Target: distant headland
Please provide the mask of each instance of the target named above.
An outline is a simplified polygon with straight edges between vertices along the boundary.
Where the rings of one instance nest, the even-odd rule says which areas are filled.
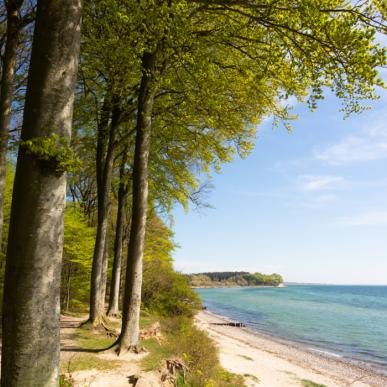
[[[266,275],[258,272],[252,273],[242,271],[238,272],[210,272],[190,274],[187,275],[191,287],[197,288],[218,287],[262,286],[279,287],[283,286],[283,280],[282,276],[276,273]]]

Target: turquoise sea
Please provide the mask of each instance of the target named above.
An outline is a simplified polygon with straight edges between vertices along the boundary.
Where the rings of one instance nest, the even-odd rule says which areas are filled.
[[[387,286],[290,285],[284,288],[223,288],[197,289],[203,303],[209,311],[244,323],[251,329],[277,337],[301,343],[313,350],[326,352],[333,356],[348,358],[357,361],[364,361],[387,373]]]

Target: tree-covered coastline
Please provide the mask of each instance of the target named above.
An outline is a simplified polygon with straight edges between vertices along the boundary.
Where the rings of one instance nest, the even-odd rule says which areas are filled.
[[[219,387],[243,386],[243,377],[232,375],[221,368],[214,342],[194,325],[193,316],[201,304],[187,277],[173,270],[174,233],[162,219],[172,218],[175,205],[205,207],[203,195],[211,183],[212,175],[237,156],[246,157],[254,149],[258,126],[269,119],[291,131],[290,121],[294,119],[289,102],[306,103],[313,111],[328,89],[343,101],[343,110],[347,115],[367,108],[361,101],[377,99],[377,89],[385,86],[377,71],[387,64],[386,48],[376,41],[377,33],[386,33],[385,10],[377,0],[355,4],[341,0],[307,1],[219,1],[47,0],[7,0],[0,3],[0,213],[1,387],[74,386],[77,371],[96,369],[95,364],[114,367],[117,358],[130,351],[133,363],[142,361],[137,355],[145,351],[160,386],[164,367],[171,385]],[[277,275],[239,273],[205,273],[203,286],[276,286],[283,280]],[[70,342],[60,343],[60,334],[71,328]],[[133,384],[151,385],[132,375]],[[63,353],[74,352],[65,364]],[[110,363],[102,353],[115,357]],[[79,316],[70,321],[71,313]],[[129,380],[125,369],[125,385]]]
[[[187,275],[191,287],[222,287],[245,286],[273,286],[277,287],[283,285],[283,277],[279,274],[275,273],[267,275],[258,272],[254,273],[245,272],[244,270],[239,272],[210,272],[191,274]]]

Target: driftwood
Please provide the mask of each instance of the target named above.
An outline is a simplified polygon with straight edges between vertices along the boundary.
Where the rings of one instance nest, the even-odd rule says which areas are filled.
[[[242,323],[238,322],[225,322],[223,323],[211,323],[211,325],[229,326],[236,327],[246,327],[246,325]]]
[[[181,359],[167,359],[165,363],[165,367],[161,370],[161,385],[167,387],[171,386],[175,386],[178,375],[182,375],[184,380],[189,369],[188,368]]]
[[[140,387],[175,387],[179,375],[182,375],[185,381],[186,372],[188,372],[188,368],[181,359],[173,358],[166,360],[163,367],[156,372],[156,371],[147,372],[140,375],[131,375],[129,378],[129,382],[131,386]]]

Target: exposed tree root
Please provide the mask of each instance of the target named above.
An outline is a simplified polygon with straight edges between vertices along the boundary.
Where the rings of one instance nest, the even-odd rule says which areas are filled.
[[[119,332],[115,329],[108,326],[105,321],[102,321],[101,323],[101,327],[103,327],[105,331],[106,335],[110,336],[108,337],[113,337],[117,338],[119,336]]]
[[[147,351],[143,346],[137,345],[132,345],[128,347],[125,352],[133,353],[138,354],[142,353],[146,353]]]
[[[147,350],[142,346],[138,344],[136,345],[131,345],[127,347],[126,348],[121,346],[119,339],[109,347],[109,348],[105,350],[109,352],[114,352],[118,357],[120,356],[128,353],[137,354],[147,353]]]
[[[91,329],[98,330],[98,329],[103,331],[107,336],[116,338],[119,336],[119,332],[115,329],[110,327],[109,324],[110,322],[106,315],[102,316],[101,316],[92,322],[90,318],[87,320],[81,323],[79,327],[88,327]]]

